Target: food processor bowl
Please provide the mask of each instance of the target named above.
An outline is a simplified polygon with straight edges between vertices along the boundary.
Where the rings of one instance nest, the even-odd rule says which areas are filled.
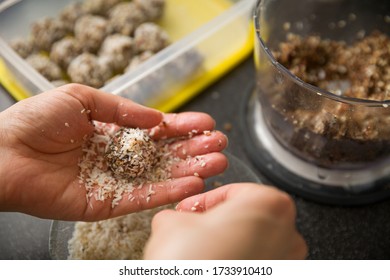
[[[343,41],[345,45],[350,45],[375,31],[390,36],[390,2],[386,1],[348,0],[302,0],[298,2],[286,0],[258,0],[254,13],[256,84],[245,104],[245,128],[248,134],[247,141],[248,154],[262,174],[273,184],[311,199],[326,203],[347,205],[371,203],[390,196],[390,84],[384,85],[384,98],[380,100],[372,100],[346,96],[342,94],[350,85],[350,81],[341,79],[328,82],[329,88],[320,88],[301,79],[277,60],[275,53],[289,46],[284,44],[289,36],[298,36],[303,39],[312,36],[330,41]],[[371,67],[371,61],[366,61],[367,67]],[[318,57],[322,60],[322,54],[318,52]],[[355,71],[355,69],[345,69],[344,71]]]

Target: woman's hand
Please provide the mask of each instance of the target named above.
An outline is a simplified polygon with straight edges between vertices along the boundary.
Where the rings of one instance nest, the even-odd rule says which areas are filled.
[[[291,198],[286,194],[274,188],[252,184],[239,183],[224,186],[206,193],[188,198],[178,204],[176,211],[167,210],[157,213],[152,222],[152,233],[145,250],[145,259],[304,259],[307,253],[307,248],[305,242],[295,228],[295,206]]]
[[[19,102],[0,114],[0,211],[18,211],[45,218],[69,220],[101,220],[178,201],[202,191],[204,186],[202,179],[222,172],[227,167],[227,159],[219,152],[227,146],[227,138],[221,132],[213,132],[207,137],[201,132],[214,129],[214,122],[210,116],[200,113],[164,114],[158,111],[138,105],[129,100],[88,87],[75,84],[71,84],[38,95]],[[200,169],[195,166],[183,164],[172,166],[172,179],[167,188],[161,187],[150,202],[131,203],[125,198],[115,207],[111,208],[111,200],[102,201],[93,201],[93,209],[87,204],[85,187],[80,186],[78,177],[79,173],[78,161],[82,154],[82,146],[88,136],[92,136],[94,129],[91,120],[116,124],[120,126],[145,128],[152,128],[155,138],[184,136],[195,131],[199,133],[192,138],[182,142],[179,149],[177,145],[174,152],[181,157],[203,155],[208,167]],[[138,189],[133,193],[134,196],[143,195],[148,190]],[[159,187],[169,184],[166,182],[158,182]]]

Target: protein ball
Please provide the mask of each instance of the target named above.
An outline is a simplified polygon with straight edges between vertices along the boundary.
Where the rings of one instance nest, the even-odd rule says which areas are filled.
[[[104,56],[111,60],[111,65],[113,70],[117,72],[122,72],[129,63],[133,55],[134,51],[134,44],[132,38],[124,35],[119,34],[115,34],[107,37],[104,41],[100,50],[99,55],[103,57]]]
[[[146,17],[142,10],[132,2],[124,2],[118,4],[112,8],[109,12],[109,28],[111,33],[120,33],[128,36],[132,35],[136,27],[140,24],[146,21]]]
[[[153,21],[157,20],[161,18],[163,14],[165,6],[165,0],[134,0],[133,2],[139,7],[140,7],[146,16],[148,21]]]
[[[74,59],[70,64],[68,68],[67,72],[72,82],[79,83],[93,87],[98,88],[104,85],[105,81],[111,77],[112,73],[110,68],[105,64],[100,61],[98,57],[92,54],[88,53],[83,53]]]
[[[102,17],[98,16],[89,15],[85,15],[76,21],[75,26],[75,37],[82,47],[83,51],[92,53],[96,53],[100,47],[106,36],[107,32],[106,28],[107,26],[107,20]]]
[[[27,57],[33,53],[33,44],[31,40],[29,39],[17,38],[10,41],[10,45],[13,50],[19,54],[22,58],[26,58]]]
[[[167,33],[157,25],[153,23],[144,23],[140,25],[135,31],[134,36],[135,46],[138,52],[142,52],[146,51],[157,52],[167,46],[169,41],[169,37]]]
[[[154,55],[154,53],[149,51],[146,51],[134,57],[133,58],[128,66],[125,70],[125,72],[132,70],[136,68],[142,63]]]
[[[152,169],[157,160],[156,155],[157,148],[152,140],[143,130],[130,128],[121,128],[110,141],[107,147],[105,157],[111,170],[118,175],[127,178],[134,178]]]
[[[201,71],[202,71],[202,64],[205,58],[195,49],[190,49],[180,55],[174,60],[167,64],[166,71],[168,76],[172,76],[181,79],[188,79],[188,77],[192,77]]]
[[[49,80],[51,81],[56,80],[58,80],[62,78],[62,73],[60,67],[50,60],[47,56],[40,54],[33,54],[26,58],[27,63],[29,64],[41,74]]]
[[[61,22],[60,20],[47,17],[39,20],[33,23],[31,27],[31,36],[33,39],[33,43],[35,47],[39,50],[50,51],[52,44],[56,41],[64,37],[67,33],[65,26]]]
[[[109,9],[120,2],[122,1],[120,0],[85,0],[83,3],[83,8],[87,13],[99,15],[106,15]]]
[[[63,69],[66,70],[72,60],[76,57],[81,53],[81,47],[79,43],[75,39],[71,37],[67,37],[60,40],[53,44],[50,55],[50,59],[58,65]]]
[[[84,11],[82,3],[77,2],[73,2],[65,7],[61,12],[59,16],[60,20],[62,23],[65,29],[70,33],[74,33],[74,29],[75,23],[78,19],[84,15],[85,15],[85,11]]]

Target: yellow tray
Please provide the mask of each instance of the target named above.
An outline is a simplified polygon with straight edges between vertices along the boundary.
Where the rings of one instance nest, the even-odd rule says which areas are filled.
[[[245,0],[233,2],[228,0],[166,0],[166,10],[164,16],[159,23],[169,34],[173,42],[171,46],[175,46],[176,42],[180,42],[184,37],[193,36],[189,41],[194,41],[194,48],[200,51],[204,59],[202,65],[202,72],[187,81],[183,85],[175,86],[168,90],[162,90],[161,95],[151,100],[142,103],[166,112],[172,111],[194,96],[228,71],[251,53],[253,48],[253,37],[252,27],[250,23],[251,5],[252,0]],[[3,59],[0,58],[0,82],[17,101],[38,93],[32,92],[17,79]],[[108,89],[122,96],[121,91],[115,92],[117,83],[113,83],[113,87],[108,84]],[[203,33],[199,34],[199,30],[206,25],[210,26]],[[134,75],[130,75],[127,80],[122,76],[122,81],[131,80]],[[163,56],[163,60],[175,59],[173,54],[171,58]],[[209,29],[214,29],[213,33],[207,34]],[[117,88],[126,88],[123,83]],[[167,93],[170,89],[172,92]]]

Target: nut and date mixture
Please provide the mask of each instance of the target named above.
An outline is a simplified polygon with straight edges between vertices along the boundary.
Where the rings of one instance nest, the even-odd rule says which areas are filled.
[[[108,165],[115,174],[127,178],[134,178],[138,177],[148,170],[149,172],[157,161],[157,149],[155,144],[148,134],[143,131],[144,130],[129,128],[122,128],[113,136],[107,146],[105,155]]]
[[[66,37],[54,43],[51,50],[50,55],[50,59],[59,66],[63,69],[67,69],[70,63],[82,52],[81,47],[79,43],[75,38],[70,37]]]
[[[122,2],[112,8],[109,12],[109,24],[108,29],[109,27],[110,32],[122,34],[128,36],[132,36],[135,29],[142,23],[146,22],[147,20],[146,16],[139,7],[132,2]]]
[[[124,68],[128,66],[129,62],[134,56],[135,51],[134,44],[134,40],[130,37],[124,35],[118,34],[107,36],[100,49],[99,54],[102,57],[107,57],[111,64],[112,69],[117,73],[123,72]]]
[[[136,49],[140,52],[144,52],[148,51],[153,52],[157,52],[161,50],[167,46],[169,42],[169,38],[168,34],[157,25],[153,23],[143,23],[136,28],[134,32],[134,40]]]
[[[79,2],[72,2],[61,10],[57,17],[43,17],[32,24],[29,36],[25,38],[16,38],[10,41],[10,45],[22,58],[33,56],[29,61],[33,67],[50,81],[57,85],[57,81],[76,82],[99,88],[116,76],[125,72],[134,59],[133,66],[148,58],[168,45],[170,40],[166,32],[153,22],[161,18],[164,12],[165,0],[136,0],[132,1],[116,0],[105,1],[101,0],[86,0]],[[86,67],[81,67],[80,62],[88,60]],[[48,57],[44,64],[44,57]],[[55,67],[54,74],[50,74]],[[62,74],[57,74],[59,69]],[[98,69],[93,69],[95,65]]]
[[[38,20],[31,25],[31,29],[33,45],[36,50],[50,51],[53,43],[65,36],[67,32],[65,27],[59,19],[51,18],[47,17]]]
[[[95,55],[88,53],[82,53],[73,60],[70,64],[67,72],[71,80],[75,82],[98,88],[104,86],[104,81],[109,79],[112,75],[109,62]]]
[[[335,94],[362,99],[374,100],[381,101],[390,99],[390,37],[385,34],[375,30],[374,32],[351,45],[347,45],[344,41],[335,41],[327,39],[323,39],[318,36],[311,36],[304,38],[290,33],[287,36],[287,41],[280,44],[278,51],[274,53],[277,60],[294,74],[306,82],[319,87],[330,91]],[[338,86],[344,84],[344,86]]]
[[[75,23],[74,34],[76,39],[81,46],[84,52],[96,53],[99,49],[104,40],[107,35],[107,30],[106,25],[107,27],[108,21],[104,18],[105,17],[87,14],[79,18]]]
[[[35,54],[31,55],[26,58],[26,62],[36,69],[45,77],[50,80],[58,80],[62,78],[62,76],[61,69],[53,62],[47,57],[41,54]]]
[[[290,146],[296,148],[295,152],[316,161],[320,165],[327,166],[337,163],[366,162],[378,159],[390,153],[389,143],[390,139],[390,113],[387,102],[378,103],[378,110],[364,106],[352,105],[326,98],[319,91],[316,95],[306,94],[295,87],[287,88],[282,84],[275,83],[270,89],[274,94],[270,94],[271,107],[269,113],[273,115],[272,126],[277,137],[287,140]],[[363,100],[367,100],[383,102],[390,99],[390,37],[380,31],[375,31],[365,37],[361,38],[349,45],[345,42],[326,39],[316,36],[302,37],[298,35],[289,33],[286,41],[279,44],[278,49],[273,51],[274,58],[293,74],[303,81],[333,93],[337,96],[341,96]]]

